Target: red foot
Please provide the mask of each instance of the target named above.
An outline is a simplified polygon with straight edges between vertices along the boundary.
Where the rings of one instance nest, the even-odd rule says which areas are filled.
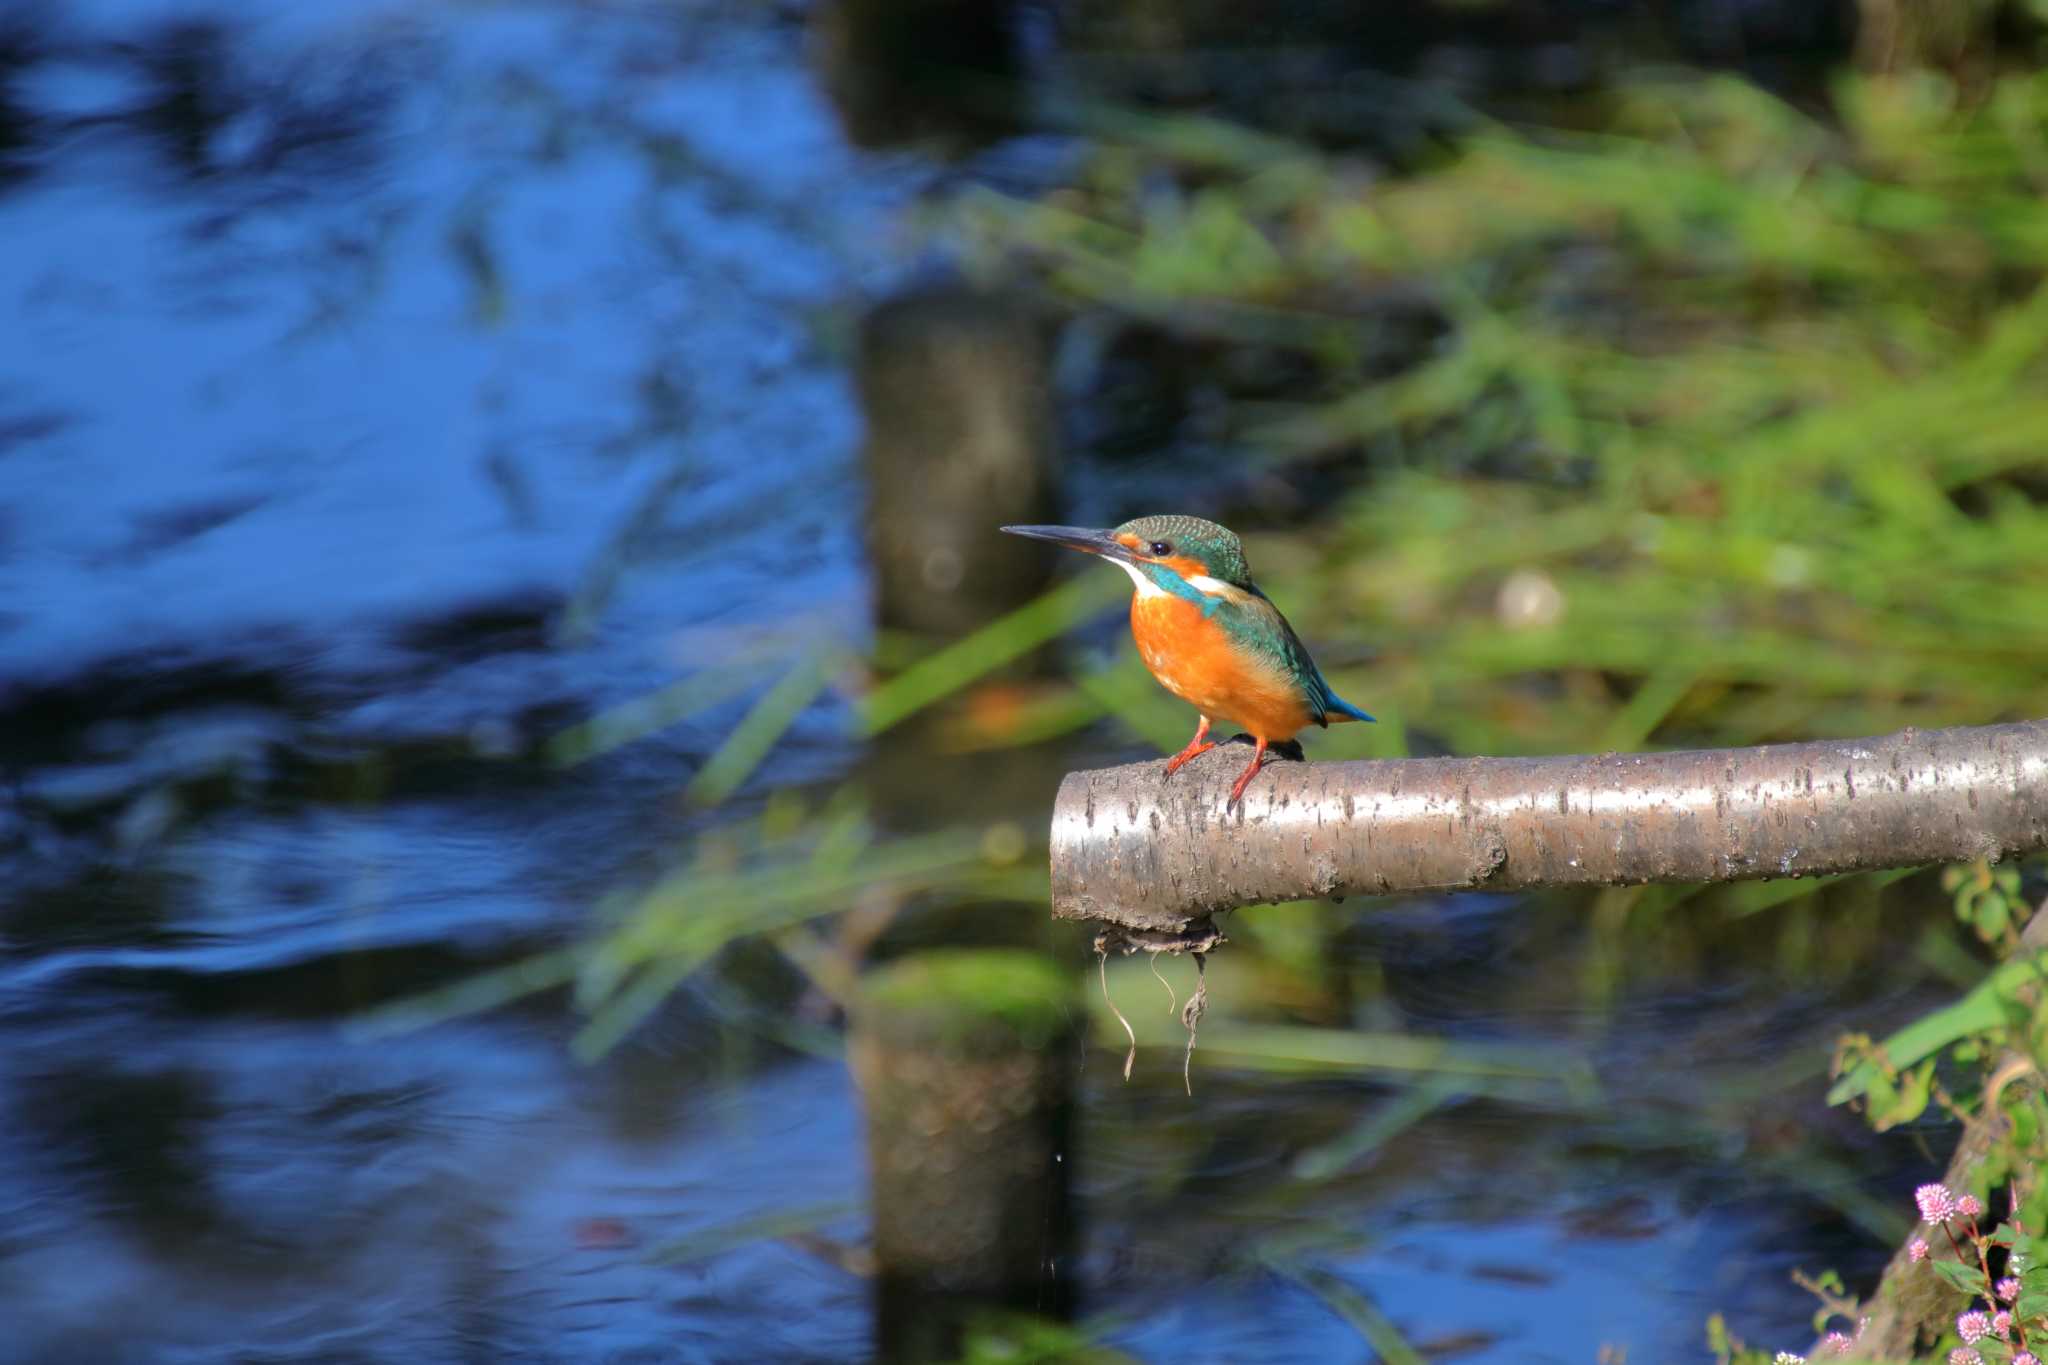
[[[1226,810],[1240,802],[1244,791],[1263,765],[1268,746],[1265,738],[1257,738],[1255,753],[1250,763],[1237,778],[1226,804]]]
[[[1194,737],[1189,741],[1188,745],[1168,762],[1163,773],[1169,776],[1192,759],[1216,747],[1214,742],[1203,742],[1211,725],[1208,717],[1202,716]]]

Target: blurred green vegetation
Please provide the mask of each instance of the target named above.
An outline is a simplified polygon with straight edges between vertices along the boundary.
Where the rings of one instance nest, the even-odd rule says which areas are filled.
[[[1287,396],[1229,394],[1228,429],[1245,460],[1343,473],[1351,489],[1311,528],[1250,538],[1254,571],[1326,656],[1338,687],[1401,723],[1343,739],[1398,749],[1406,728],[1456,752],[1514,753],[1839,735],[2047,714],[2048,487],[2047,268],[2048,76],[2009,75],[1967,101],[1939,75],[1884,79],[1841,78],[1825,123],[1734,77],[1646,76],[1605,94],[1588,131],[1524,130],[1484,122],[1411,172],[1381,176],[1337,157],[1189,120],[1115,120],[1068,187],[1037,201],[969,191],[957,205],[987,272],[1028,274],[1081,310],[1106,311],[1173,344],[1281,358],[1299,375]],[[1087,689],[1147,736],[1179,725],[1172,703],[1122,684]]]
[[[1394,170],[1202,118],[1084,107],[1070,116],[1089,135],[1064,184],[1031,199],[969,185],[927,210],[934,229],[986,276],[1143,339],[1163,358],[1195,355],[1244,469],[1343,489],[1282,529],[1249,534],[1254,570],[1312,643],[1337,686],[1384,720],[1314,736],[1315,754],[1504,753],[1753,742],[2048,715],[2048,288],[2048,75],[2011,74],[1969,89],[1923,72],[1840,78],[1822,116],[1726,75],[1646,73],[1583,99],[1571,129],[1517,127],[1469,114],[1462,132]],[[939,788],[987,785],[1002,753],[1082,734],[1171,750],[1191,721],[1118,640],[1052,674],[1018,665],[1125,600],[1122,579],[1078,562],[1073,579],[964,639],[937,646],[885,633],[867,664],[837,646],[774,641],[560,737],[553,756],[578,763],[753,690],[759,696],[685,795],[716,819],[658,883],[607,905],[601,938],[461,994],[467,1004],[568,982],[592,1019],[581,1045],[601,1050],[733,943],[764,935],[809,983],[837,1002],[898,911],[1041,904],[1043,882],[1021,806],[982,829],[910,831],[871,810],[871,772],[822,797],[779,791],[757,818],[716,814],[777,784],[763,768],[807,710],[836,704],[875,752],[906,751]],[[1836,915],[1820,933],[1808,893],[1870,911],[1892,877],[1717,887],[1715,924],[1776,910],[1776,969],[1839,978],[1900,944],[1878,915]],[[1296,1021],[1374,983],[1331,979],[1327,947],[1340,917],[1276,908],[1237,918],[1233,933],[1257,971],[1244,992]],[[1622,888],[1596,896],[1573,981],[1581,1007],[1612,1001],[1645,925],[1667,925],[1692,888]],[[1229,1008],[1205,1044],[1247,1066],[1322,1067],[1359,1053],[1275,1031],[1232,1039]],[[1924,967],[1967,983],[1973,958],[1952,927],[1908,941]],[[1718,951],[1700,936],[1662,934],[1650,946],[1668,965]],[[861,904],[852,938],[811,923]],[[1008,920],[988,937],[1043,943]]]
[[[1313,756],[1549,752],[1771,741],[2048,715],[2048,81],[2048,75],[2008,74],[1966,91],[1926,72],[1838,80],[1828,109],[1809,113],[1734,77],[1649,73],[1587,98],[1569,131],[1468,118],[1463,133],[1394,170],[1192,116],[1082,110],[1083,152],[1059,187],[1029,199],[969,186],[930,210],[929,224],[987,280],[1032,291],[1201,375],[1246,478],[1341,490],[1277,529],[1254,505],[1247,538],[1256,575],[1311,642],[1334,684],[1384,720],[1312,737]],[[591,941],[431,1001],[432,1011],[474,1008],[529,989],[566,986],[589,1016],[583,1050],[610,1047],[684,982],[751,940],[838,1009],[872,959],[939,941],[1083,944],[1047,926],[1034,796],[1018,787],[1005,818],[920,829],[876,795],[882,756],[901,751],[945,791],[1016,783],[1013,754],[1065,738],[1172,750],[1192,722],[1122,644],[1070,647],[1054,671],[1019,666],[1124,603],[1122,578],[1080,563],[1070,581],[964,639],[936,646],[884,634],[869,661],[797,640],[565,733],[554,756],[577,763],[751,691],[759,696],[686,795],[708,823],[652,886],[615,897]],[[1892,875],[1714,888],[1711,915],[1692,913],[1697,887],[1615,888],[1584,899],[1569,941],[1526,942],[1501,1016],[1565,1021],[1535,1039],[1453,1041],[1410,1032],[1370,957],[1331,951],[1359,917],[1305,904],[1234,916],[1194,1055],[1272,1086],[1348,1078],[1386,1091],[1306,1146],[1292,1174],[1306,1188],[1378,1160],[1402,1134],[1469,1100],[1583,1116],[1621,1153],[1755,1144],[1747,1161],[1878,1240],[1901,1235],[1903,1215],[1869,1196],[1840,1152],[1758,1131],[1758,1115],[1823,1085],[1822,1046],[1756,1056],[1679,1030],[1626,1041],[1682,1091],[1611,1105],[1592,1054],[1605,1013],[1640,968],[1756,967],[1749,985],[1977,986],[1963,1004],[1895,1037],[1889,1072],[1868,1058],[1838,1097],[1911,1074],[1921,1115],[1934,1051],[2008,1027],[2016,967],[1981,984],[1987,953],[1956,924],[1901,910]],[[1091,1013],[1097,1040],[1180,1054],[1188,973],[1128,958],[1104,971]],[[766,766],[806,710],[839,703],[871,759],[845,786],[823,794],[784,790]],[[1325,1275],[1282,1259],[1267,1266],[1300,1281],[1391,1359],[1413,1354],[1376,1307]],[[1031,1359],[1079,1347],[995,1335],[971,1359]],[[788,1012],[780,1042],[829,1050],[837,1036]],[[1964,919],[2002,940],[2017,930],[1978,894]],[[1141,1070],[1138,1085],[1179,1086],[1178,1065]],[[1774,1024],[1718,1023],[1776,1048]],[[904,911],[947,925],[920,939]],[[1724,1046],[1746,1059],[1705,1076]]]
[[[890,1044],[933,1053],[984,1056],[1003,1051],[1044,1051],[1071,1029],[1075,988],[1072,976],[1042,954],[1013,950],[939,949],[910,955],[866,975],[855,1014],[868,1020],[872,1035]]]

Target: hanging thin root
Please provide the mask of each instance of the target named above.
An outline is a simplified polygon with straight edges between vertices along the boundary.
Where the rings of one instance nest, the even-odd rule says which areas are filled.
[[[1096,947],[1099,962],[1102,993],[1106,1005],[1124,1028],[1129,1039],[1129,1047],[1123,1069],[1123,1079],[1127,1084],[1131,1076],[1137,1049],[1135,1032],[1130,1023],[1110,997],[1107,986],[1106,967],[1108,954],[1104,936],[1098,936]]]
[[[1159,971],[1157,960],[1162,950],[1154,948],[1149,954],[1149,961],[1151,972],[1167,991],[1169,995],[1169,1013],[1177,1013],[1180,1005],[1177,996],[1170,984]]]
[[[1106,928],[1097,934],[1093,946],[1097,956],[1104,1002],[1124,1029],[1130,1042],[1122,1074],[1128,1083],[1136,1060],[1137,1042],[1134,1027],[1110,997],[1107,984],[1107,958],[1112,949],[1126,955],[1141,950],[1151,953],[1153,974],[1167,989],[1172,1008],[1176,1008],[1189,1036],[1183,1069],[1185,1086],[1191,1096],[1191,1062],[1198,1022],[1207,1008],[1205,954],[1227,941],[1207,917],[1175,932]],[[1171,986],[1159,972],[1156,959],[1160,952],[1192,955],[1198,968],[1197,990],[1183,1006]]]

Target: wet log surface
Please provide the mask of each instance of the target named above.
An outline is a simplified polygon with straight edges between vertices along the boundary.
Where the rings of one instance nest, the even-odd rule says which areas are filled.
[[[1214,911],[1303,898],[1658,882],[1706,882],[1815,875],[2003,856],[2048,847],[2048,720],[1901,733],[1886,737],[1718,750],[1516,758],[1452,758],[1312,763],[1273,761],[1254,779],[1240,804],[1225,811],[1229,786],[1249,755],[1241,744],[1223,744],[1168,778],[1159,760],[1069,774],[1058,791],[1051,830],[1052,904],[1056,917],[1095,920],[1153,937],[1200,933]]]

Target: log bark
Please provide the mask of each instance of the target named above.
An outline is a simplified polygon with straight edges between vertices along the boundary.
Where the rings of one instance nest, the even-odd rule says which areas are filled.
[[[1887,737],[1722,750],[1520,758],[1461,758],[1313,763],[1274,761],[1254,779],[1239,806],[1224,810],[1229,785],[1250,754],[1239,744],[1224,744],[1167,779],[1158,761],[1073,773],[1061,784],[1051,822],[1052,907],[1056,917],[1102,921],[1155,942],[1207,932],[1210,914],[1246,905],[1307,898],[1662,882],[1704,882],[1817,875],[2004,856],[2048,847],[2048,720],[1979,727],[1903,732]]]

